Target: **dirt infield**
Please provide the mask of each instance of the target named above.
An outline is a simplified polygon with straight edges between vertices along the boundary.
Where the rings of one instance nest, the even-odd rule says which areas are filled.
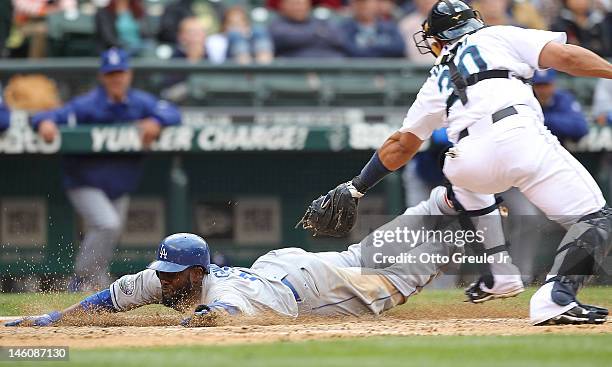
[[[0,346],[32,345],[67,346],[78,348],[170,346],[193,345],[216,345],[252,343],[375,336],[447,335],[516,335],[549,334],[612,334],[612,321],[602,325],[556,326],[534,327],[529,324],[528,315],[529,298],[535,289],[528,289],[525,293],[515,298],[475,305],[461,301],[461,290],[433,290],[422,294],[380,316],[317,318],[312,317],[291,319],[260,315],[255,318],[235,317],[213,320],[222,326],[194,328],[177,326],[184,315],[156,304],[125,313],[64,318],[58,326],[41,328],[29,327],[0,327]],[[80,297],[72,297],[68,294],[32,295],[19,296],[12,301],[10,297],[0,298],[0,305],[14,303],[14,310],[23,314],[39,314],[52,309],[62,309]],[[612,309],[612,288],[600,287],[583,290],[584,302],[598,304]],[[12,320],[17,317],[0,317],[0,321]]]
[[[78,348],[168,346],[177,345],[215,345],[307,340],[329,338],[344,338],[369,336],[406,335],[519,335],[557,333],[568,334],[597,334],[612,333],[612,322],[601,325],[559,326],[534,327],[529,325],[528,320],[523,318],[479,318],[426,320],[404,319],[392,316],[378,317],[305,320],[291,320],[285,323],[265,321],[259,326],[253,320],[247,321],[246,325],[224,326],[205,328],[186,328],[178,326],[162,326],[177,322],[176,317],[153,316],[149,317],[137,316],[127,317],[122,322],[133,326],[63,326],[43,328],[24,327],[14,328],[0,328],[0,345],[5,346],[28,345],[38,345],[68,346]],[[160,326],[141,326],[156,323]]]

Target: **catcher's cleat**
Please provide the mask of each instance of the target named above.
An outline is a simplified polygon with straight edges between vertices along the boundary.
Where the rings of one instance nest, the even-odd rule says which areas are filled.
[[[578,324],[601,324],[607,321],[608,310],[604,308],[596,306],[585,305],[578,303],[578,305],[560,315],[534,325],[536,326],[555,325]]]
[[[496,299],[507,298],[516,296],[524,291],[524,287],[521,285],[517,285],[517,287],[507,292],[494,294],[482,290],[480,286],[483,281],[481,277],[478,281],[471,283],[469,287],[464,292],[467,298],[464,302],[479,303],[483,303],[490,300]]]
[[[609,313],[608,309],[599,306],[589,305],[583,304],[579,302],[576,303],[580,304],[578,305],[590,311],[595,312],[600,315],[604,316],[608,316],[610,314]]]

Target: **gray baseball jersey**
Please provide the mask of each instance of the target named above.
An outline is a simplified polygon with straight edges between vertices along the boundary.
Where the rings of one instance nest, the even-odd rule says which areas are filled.
[[[375,265],[372,259],[372,245],[367,239],[341,252],[311,253],[299,248],[287,248],[271,251],[257,259],[250,268],[211,266],[210,273],[203,278],[201,303],[217,309],[224,309],[231,313],[236,310],[247,315],[253,315],[265,311],[273,311],[280,315],[294,317],[305,314],[326,315],[358,315],[366,313],[378,314],[397,305],[404,303],[409,296],[416,293],[440,272],[445,263],[427,262],[388,264]],[[126,275],[111,284],[110,291],[113,304],[117,310],[124,311],[147,304],[161,303],[161,286],[154,270],[145,270],[136,274]],[[434,190],[430,199],[406,211],[407,215],[401,216],[381,228],[392,228],[399,225],[420,230],[428,225],[422,218],[432,214],[442,214],[438,197],[444,194]],[[421,253],[444,255],[449,255],[458,249],[454,246],[440,243],[423,243],[413,247],[395,247],[384,252],[388,255],[396,255],[409,252],[417,256]]]

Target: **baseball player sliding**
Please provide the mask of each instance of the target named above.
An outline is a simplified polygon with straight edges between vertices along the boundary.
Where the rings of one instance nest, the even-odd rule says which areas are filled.
[[[398,242],[384,249],[377,247],[371,234],[362,241],[341,252],[310,253],[298,248],[286,248],[272,251],[258,258],[250,268],[222,267],[210,263],[210,250],[205,240],[195,234],[181,233],[167,236],[159,245],[156,258],[146,270],[121,277],[107,288],[62,311],[54,311],[44,315],[11,321],[6,326],[30,325],[49,326],[66,316],[86,313],[126,311],[143,305],[159,303],[180,311],[196,311],[182,322],[184,326],[207,325],[206,321],[220,314],[238,315],[254,315],[271,311],[282,316],[295,317],[299,315],[346,315],[377,314],[404,303],[408,297],[416,293],[448,265],[448,260],[438,262],[434,259],[462,254],[462,248],[450,242],[416,241],[411,244]],[[450,207],[441,199],[446,189],[439,187],[433,190],[430,199],[410,208],[401,216],[377,229],[381,233],[394,233],[397,228],[410,228],[417,231],[427,229],[443,229],[460,232],[461,228],[455,217],[441,216]],[[409,255],[420,260],[409,262],[397,261]],[[423,218],[436,218],[436,221],[423,221]]]
[[[593,272],[601,269],[603,261],[610,249],[612,238],[612,211],[607,205],[597,184],[584,167],[562,147],[558,141],[544,126],[542,112],[529,83],[534,71],[551,68],[576,76],[612,78],[612,65],[595,54],[581,47],[565,44],[566,34],[506,26],[486,26],[477,12],[460,0],[440,0],[433,7],[422,28],[414,37],[421,51],[434,54],[437,60],[403,122],[403,126],[380,147],[358,176],[313,202],[302,220],[304,227],[332,235],[343,234],[353,225],[357,200],[389,173],[398,169],[413,157],[424,140],[428,139],[434,130],[446,126],[450,141],[455,145],[446,153],[443,171],[450,182],[447,197],[465,228],[480,228],[496,226],[494,233],[501,233],[494,218],[499,216],[495,194],[516,187],[551,219],[568,229],[559,247],[546,283],[533,295],[529,306],[532,324],[603,323],[608,313],[606,309],[582,304],[575,298],[579,289]],[[513,264],[488,264],[480,268],[483,276],[466,291],[469,301],[478,302],[516,295],[523,290],[522,283]],[[495,235],[473,243],[475,251],[489,254],[506,252],[503,236]]]

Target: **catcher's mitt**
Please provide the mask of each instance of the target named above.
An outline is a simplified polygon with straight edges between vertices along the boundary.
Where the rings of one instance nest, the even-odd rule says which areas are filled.
[[[304,229],[313,230],[313,236],[322,235],[336,237],[341,237],[347,234],[352,228],[356,222],[357,212],[358,200],[350,190],[352,186],[350,182],[341,184],[323,196],[321,196],[310,204],[303,217],[296,226],[296,228],[301,224]]]

